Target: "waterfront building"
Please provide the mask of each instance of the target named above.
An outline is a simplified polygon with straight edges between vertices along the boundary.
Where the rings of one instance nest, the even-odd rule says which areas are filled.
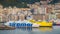
[[[40,2],[36,2],[33,4],[28,4],[29,8],[18,8],[15,6],[12,8],[11,6],[3,8],[4,7],[0,6],[0,11],[1,9],[0,14],[3,14],[4,18],[5,19],[8,21],[9,20],[17,21],[18,20],[26,20],[24,19],[28,16],[32,16],[32,19],[38,20],[42,19],[40,20],[47,19],[45,20],[50,19],[51,15],[50,17],[51,13],[55,13],[54,14],[58,12],[59,14],[60,9],[58,10],[57,11],[58,8],[55,8],[58,6],[59,7],[60,4],[54,4],[56,5],[47,4],[51,1],[46,0],[42,1],[42,0]],[[3,21],[6,21],[4,20],[0,19]],[[58,16],[58,14],[55,15]],[[6,16],[4,16],[4,15],[5,15]]]

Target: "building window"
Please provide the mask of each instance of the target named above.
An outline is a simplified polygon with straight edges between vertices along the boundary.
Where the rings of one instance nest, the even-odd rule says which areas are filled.
[[[2,16],[0,16],[0,22],[2,22]]]

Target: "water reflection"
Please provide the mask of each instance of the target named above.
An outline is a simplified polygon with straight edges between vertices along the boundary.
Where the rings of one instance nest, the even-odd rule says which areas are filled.
[[[27,27],[24,27],[20,28],[16,28],[24,31],[43,31],[41,32],[48,31],[52,31],[53,29],[53,27],[43,27],[35,28],[29,27],[25,28]]]
[[[32,27],[26,28],[17,28],[14,30],[0,30],[0,34],[60,34],[60,26],[55,26],[53,27],[45,27],[33,28]]]
[[[28,27],[27,30],[28,31],[32,31],[32,27]]]
[[[32,31],[32,27],[23,27],[19,28],[16,28],[24,31]]]
[[[53,29],[53,27],[39,27],[39,30],[42,31],[52,31]]]

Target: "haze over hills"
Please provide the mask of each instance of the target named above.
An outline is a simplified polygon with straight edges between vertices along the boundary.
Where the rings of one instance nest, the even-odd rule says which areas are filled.
[[[20,8],[24,8],[28,7],[27,4],[32,4],[36,2],[40,2],[40,0],[0,0],[0,5],[1,3],[4,7],[13,6],[11,7],[15,6]],[[54,4],[60,1],[60,0],[54,0],[49,3],[50,4]]]

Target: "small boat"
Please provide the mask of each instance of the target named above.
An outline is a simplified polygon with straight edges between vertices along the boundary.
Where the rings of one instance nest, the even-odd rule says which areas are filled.
[[[37,28],[41,25],[39,25],[35,23],[34,22],[32,26],[33,28]]]
[[[55,25],[60,25],[60,19],[57,19]]]
[[[4,26],[0,26],[0,30],[14,30],[15,28],[16,27]]]
[[[60,23],[56,23],[56,25],[60,26]]]
[[[49,27],[53,26],[53,23],[52,22],[43,21],[41,22],[35,22],[41,26],[42,26],[46,27],[44,26]]]
[[[52,22],[42,21],[40,21],[30,20],[28,21],[34,24],[35,23],[40,26],[45,26],[43,27],[48,26],[50,27],[54,25],[53,24]]]
[[[32,19],[29,19],[31,20],[27,20],[32,23],[32,27],[34,28],[38,28],[40,25],[34,22],[36,22],[36,21]]]

